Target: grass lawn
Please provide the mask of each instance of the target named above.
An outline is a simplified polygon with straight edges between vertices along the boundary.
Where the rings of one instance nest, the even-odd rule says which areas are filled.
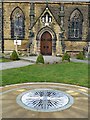
[[[13,61],[7,58],[0,58],[0,62],[8,62]]]
[[[4,70],[2,72],[2,83],[3,87],[4,85],[20,83],[31,82],[54,82],[65,83],[79,85],[88,87],[88,65],[84,63],[75,63],[71,62],[69,63],[53,64],[37,64],[24,67],[12,69]]]

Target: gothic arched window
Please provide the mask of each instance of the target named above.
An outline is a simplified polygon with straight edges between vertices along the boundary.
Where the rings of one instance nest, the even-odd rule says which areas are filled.
[[[11,38],[16,39],[17,36],[17,39],[23,39],[24,37],[24,28],[25,30],[24,21],[24,15],[22,11],[19,7],[15,8],[11,15]]]
[[[70,17],[69,22],[68,31],[69,29],[68,35],[69,39],[78,39],[76,40],[82,39],[82,26],[83,18],[81,12],[77,9],[73,11]]]

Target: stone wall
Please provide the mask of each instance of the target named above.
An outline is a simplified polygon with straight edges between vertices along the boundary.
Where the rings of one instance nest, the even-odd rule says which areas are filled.
[[[25,36],[24,40],[22,40],[22,45],[20,47],[21,49],[25,49],[26,47],[26,45],[23,45],[23,43],[26,44],[24,43],[28,43],[24,41],[28,41],[29,37],[28,39],[29,33],[29,29],[30,21],[29,16],[30,12],[28,11],[30,11],[30,7],[29,3],[4,3],[3,8],[4,20],[3,18],[4,24],[3,22],[4,26],[4,30],[3,28],[4,32],[4,38],[5,42],[4,47],[5,45],[5,50],[9,50],[12,49],[10,50],[14,49],[13,45],[14,47],[13,43],[15,42],[11,39],[11,22],[10,17],[12,12],[17,6],[21,8],[22,9],[25,16]],[[10,48],[9,46],[10,43]]]
[[[87,36],[88,32],[87,33],[89,24],[88,15],[88,5],[86,4],[81,3],[83,4],[64,4],[64,8],[65,12],[64,22],[65,36],[65,41],[68,41],[64,43],[66,44],[66,51],[82,51],[83,49],[83,47],[87,46],[87,43],[85,41],[87,40]],[[71,14],[75,9],[77,9],[78,8],[80,10],[83,16],[83,21],[82,36],[82,40],[78,41],[79,40],[70,41],[68,38],[68,21]]]
[[[88,25],[88,6],[85,2],[85,4],[69,4],[65,3],[64,6],[65,13],[64,20],[65,37],[66,50],[69,51],[73,51],[77,50],[80,51],[84,48],[83,47],[87,45],[87,43],[85,41],[87,37]],[[11,24],[10,17],[12,12],[17,6],[21,8],[25,16],[25,37],[23,41],[22,39],[22,45],[17,47],[20,50],[25,50],[27,45],[29,41],[29,35],[30,19],[30,3],[28,2],[9,3],[7,2],[8,3],[3,3],[3,13],[4,19],[3,17],[4,27],[3,29],[4,33],[4,44],[5,50],[11,50],[15,49],[14,42],[11,38]],[[77,41],[69,41],[68,38],[68,22],[70,15],[74,9],[75,9],[77,8],[82,12],[83,16],[83,24],[82,41],[80,41],[80,42],[76,40]],[[33,52],[37,53],[36,36],[38,32],[43,26],[43,24],[41,22],[40,16],[44,10],[46,6],[46,4],[42,4],[38,3],[37,5],[35,2],[35,20],[36,22],[32,30],[34,30],[33,31],[35,35],[33,39]],[[59,50],[61,54],[61,46],[59,41],[59,37],[60,27],[58,21],[57,23],[57,18],[59,22],[60,20],[59,16],[58,18],[57,16],[55,20],[55,14],[54,14],[53,18],[52,22],[53,21],[50,27],[55,31],[57,37],[56,48],[56,54],[58,54]],[[55,4],[53,3],[48,5],[52,8],[50,9],[53,10],[59,15],[60,5],[59,3]]]
[[[88,17],[88,5],[86,4],[81,3],[83,4],[65,4],[64,6],[65,14],[64,21],[65,35],[66,40],[68,40],[68,21],[71,14],[74,10],[78,8],[81,12],[83,15],[83,22],[82,35],[82,40],[85,41],[87,37],[88,26],[89,22]],[[86,11],[87,11],[87,12],[86,13]]]

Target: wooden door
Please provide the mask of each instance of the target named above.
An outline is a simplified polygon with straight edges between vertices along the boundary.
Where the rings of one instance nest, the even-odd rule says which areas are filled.
[[[52,55],[52,37],[50,33],[48,32],[44,32],[42,36],[41,37],[41,54],[44,55]]]

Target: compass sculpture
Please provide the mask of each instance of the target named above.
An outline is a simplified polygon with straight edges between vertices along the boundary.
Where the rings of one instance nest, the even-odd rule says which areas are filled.
[[[23,107],[29,110],[37,111],[42,112],[51,112],[63,110],[68,108],[72,105],[74,101],[72,96],[70,96],[70,95],[58,90],[50,89],[36,89],[32,90],[25,92],[21,94],[17,97],[17,103]]]

